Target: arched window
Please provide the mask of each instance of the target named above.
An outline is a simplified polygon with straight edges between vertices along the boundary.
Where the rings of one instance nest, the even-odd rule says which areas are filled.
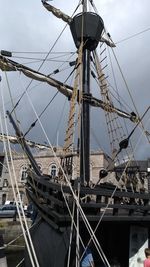
[[[56,164],[51,164],[50,169],[50,174],[52,177],[56,177],[57,175],[57,168]]]
[[[20,172],[21,182],[25,182],[27,177],[27,171],[28,169],[32,169],[32,166],[30,165],[23,165],[21,168]],[[42,174],[42,165],[40,164],[38,164],[38,166]]]
[[[3,187],[8,187],[8,180],[6,179],[4,179],[3,183]]]

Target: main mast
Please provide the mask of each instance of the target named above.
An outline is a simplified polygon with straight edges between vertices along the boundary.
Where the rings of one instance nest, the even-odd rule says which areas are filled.
[[[82,82],[82,96],[91,96],[90,95],[90,61],[91,51],[95,50],[97,46],[101,36],[102,30],[103,32],[104,26],[103,21],[100,16],[95,13],[87,11],[87,0],[83,0],[83,13],[78,14],[74,17],[70,25],[71,30],[77,49],[83,40],[83,56],[82,61],[83,65]],[[81,118],[81,122],[80,145],[80,172],[81,184],[89,185],[90,177],[90,107],[88,102],[82,97]]]
[[[80,173],[81,183],[83,184],[87,183],[88,186],[90,179],[90,112],[89,103],[88,103],[83,100],[82,99],[81,118],[81,127],[80,146]],[[89,95],[90,91],[90,52],[86,47],[83,51],[83,70],[82,91],[83,95]],[[87,0],[84,0],[83,5],[83,14],[88,11],[87,10]]]

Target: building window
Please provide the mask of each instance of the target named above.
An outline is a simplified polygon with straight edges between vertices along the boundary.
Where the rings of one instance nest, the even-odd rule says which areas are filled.
[[[17,194],[17,200],[19,201],[21,199],[21,202],[23,203],[24,197],[25,197],[25,193],[23,191],[19,191],[19,196],[18,196],[18,194]],[[20,196],[20,197],[19,197]]]
[[[90,181],[94,180],[92,179],[93,177],[93,164],[91,162],[90,167]]]
[[[2,194],[2,205],[4,205],[6,201],[6,194]]]
[[[72,175],[71,179],[73,180],[77,179],[77,168],[73,163],[72,166]]]
[[[27,175],[27,171],[28,167],[25,165],[21,167],[21,180],[22,182],[26,181]]]
[[[4,188],[8,187],[8,180],[6,179],[4,179],[3,183],[3,187],[6,187]]]
[[[38,164],[38,166],[40,170],[40,171],[42,175],[42,165],[40,164]]]
[[[50,167],[50,174],[52,177],[56,177],[57,175],[57,168],[56,164],[52,164]]]

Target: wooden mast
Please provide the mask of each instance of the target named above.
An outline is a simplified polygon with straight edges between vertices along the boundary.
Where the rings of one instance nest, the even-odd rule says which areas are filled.
[[[89,185],[90,177],[90,112],[89,103],[87,103],[82,97],[81,119],[81,126],[80,145],[80,172],[81,184],[84,184]],[[90,93],[90,51],[88,47],[84,47],[83,54],[83,73],[82,88],[82,92],[83,96],[85,95],[89,95]],[[84,0],[83,5],[83,14],[88,11],[87,10],[87,0]],[[84,26],[84,16],[82,22],[83,24],[83,28]],[[84,33],[84,28],[83,31]]]
[[[79,48],[82,41],[83,41],[83,53],[82,64],[83,62],[82,84],[81,119],[80,147],[80,172],[81,184],[89,186],[90,176],[90,107],[88,101],[85,100],[91,98],[90,89],[90,59],[91,51],[95,50],[98,44],[101,37],[102,32],[104,28],[104,24],[103,21],[99,15],[95,13],[87,11],[87,0],[82,1],[83,7],[83,12],[76,15],[72,20],[70,26],[74,41],[77,48]]]

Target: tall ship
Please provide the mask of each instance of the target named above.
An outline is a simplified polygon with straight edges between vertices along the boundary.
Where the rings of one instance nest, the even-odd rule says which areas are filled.
[[[26,245],[25,258],[22,266],[47,267],[83,267],[89,249],[94,263],[89,262],[89,266],[101,267],[106,266],[137,267],[143,266],[144,249],[149,246],[150,214],[149,176],[144,173],[135,157],[138,141],[132,143],[137,137],[139,128],[145,137],[148,147],[150,142],[147,122],[150,107],[145,107],[143,114],[139,114],[116,55],[115,50],[117,45],[107,30],[101,12],[96,9],[96,0],[80,0],[72,15],[65,13],[53,5],[54,1],[42,0],[43,12],[49,12],[49,25],[45,25],[47,34],[54,34],[54,30],[51,26],[51,20],[55,19],[55,23],[59,25],[62,20],[65,26],[39,67],[36,71],[27,64],[19,63],[12,59],[13,55],[11,51],[1,50],[0,59],[0,68],[5,74],[6,82],[10,96],[11,108],[6,108],[4,98],[1,92],[5,121],[0,140],[4,141],[4,150],[7,159],[7,163],[11,161],[13,167],[13,157],[10,143],[19,143],[29,163],[28,167],[25,187],[28,200],[32,204],[35,217],[30,231],[25,218],[21,223]],[[33,147],[51,150],[59,167],[57,175],[44,174],[41,169],[32,152]],[[98,171],[98,177],[94,177],[91,170],[92,136],[96,141],[97,145],[110,143],[109,153],[104,153],[105,159]],[[61,157],[57,157],[58,145],[54,147],[42,123],[44,119],[44,125],[48,126],[53,133],[58,111],[61,111],[62,127],[64,140],[61,151]],[[23,92],[16,99],[12,94],[9,79],[13,82],[12,73],[16,72],[20,77],[25,76],[25,83]],[[39,124],[46,142],[42,145],[28,138],[29,134]],[[59,41],[59,49],[64,49],[63,45],[71,36],[74,43],[74,52],[59,52],[55,47]],[[40,85],[41,95],[35,87],[40,96],[35,97],[34,105],[30,96],[30,88],[35,80]],[[20,110],[25,104],[24,116],[28,116],[29,121],[24,129],[19,115]],[[123,82],[118,84],[112,64],[116,64]],[[51,94],[42,93],[42,87],[46,83],[49,90],[53,89]],[[58,94],[60,98],[58,102],[54,105],[49,114],[47,110],[54,102]],[[63,113],[63,104],[64,98],[67,106],[66,119]],[[28,109],[31,104],[34,116],[30,116]],[[8,165],[8,170],[15,178],[15,169],[10,170]],[[47,98],[47,104],[43,107],[43,98]],[[63,44],[58,39],[65,35]],[[9,128],[14,129],[14,135],[9,133]],[[46,62],[45,73],[41,69]],[[12,189],[16,198],[15,192],[18,185]],[[52,62],[51,73],[48,66]],[[128,92],[128,99],[124,96]],[[47,117],[43,116],[46,111]],[[23,98],[27,98],[29,103]]]

